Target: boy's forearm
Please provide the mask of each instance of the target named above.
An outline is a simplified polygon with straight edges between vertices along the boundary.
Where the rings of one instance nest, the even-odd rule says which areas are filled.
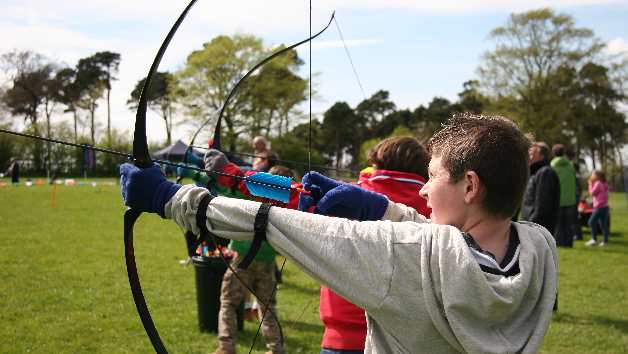
[[[388,222],[360,222],[339,218],[332,218],[276,207],[270,209],[267,228],[267,240],[280,253],[313,278],[362,308],[373,308],[379,305],[387,293],[390,285],[389,279],[392,275],[392,242],[395,231]],[[219,197],[212,200],[207,210],[207,228],[218,236],[245,241],[253,241],[253,224],[260,204],[256,202]],[[195,223],[198,204],[207,191],[193,186],[184,186],[166,206],[166,216],[176,221],[179,225],[196,233],[200,231]],[[412,232],[401,225],[397,225],[405,232]],[[378,261],[372,260],[375,253]]]

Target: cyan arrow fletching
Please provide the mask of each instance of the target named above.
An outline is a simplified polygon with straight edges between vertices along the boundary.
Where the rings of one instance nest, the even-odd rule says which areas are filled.
[[[289,202],[290,193],[289,189],[278,188],[260,184],[253,182],[254,181],[262,182],[285,187],[290,189],[292,179],[291,177],[287,177],[260,172],[249,176],[244,181],[250,193],[255,196],[264,197],[275,200],[281,201],[285,203]]]

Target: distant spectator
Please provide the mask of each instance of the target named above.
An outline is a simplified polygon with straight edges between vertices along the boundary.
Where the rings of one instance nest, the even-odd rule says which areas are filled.
[[[19,166],[18,162],[15,157],[11,157],[10,160],[10,165],[8,171],[8,175],[9,173],[12,177],[12,183],[16,184],[19,183]]]
[[[261,152],[267,151],[267,141],[264,137],[260,136],[258,136],[253,139],[253,148],[256,154],[258,154]]]
[[[572,247],[573,240],[574,207],[576,204],[575,192],[576,174],[575,169],[571,161],[565,157],[565,147],[561,144],[557,144],[552,147],[552,153],[554,157],[550,164],[558,176],[560,184],[560,206],[558,214],[558,218],[556,228],[554,232],[554,236],[556,240],[557,246]]]
[[[593,246],[598,245],[597,237],[597,233],[598,219],[602,227],[604,241],[598,246],[608,246],[609,226],[607,220],[608,211],[609,211],[608,201],[610,194],[610,187],[606,182],[605,172],[602,170],[594,170],[588,180],[588,187],[589,193],[593,198],[593,202],[594,210],[589,219],[588,224],[591,230],[592,239],[585,244],[587,246]]]
[[[260,172],[264,172],[268,173],[271,168],[276,165],[280,165],[279,156],[277,153],[270,151],[263,151],[258,153],[256,158],[254,159],[251,167],[245,166],[239,166],[244,172],[253,171]]]
[[[555,232],[558,216],[560,200],[560,183],[557,174],[550,166],[549,153],[549,148],[547,144],[543,142],[535,142],[529,151],[530,165],[530,179],[525,192],[521,208],[521,220],[533,222],[544,227],[552,234]]]

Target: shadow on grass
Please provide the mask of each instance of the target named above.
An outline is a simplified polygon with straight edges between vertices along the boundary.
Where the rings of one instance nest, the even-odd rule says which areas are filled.
[[[552,322],[576,325],[598,325],[617,329],[624,333],[628,333],[628,320],[612,318],[604,316],[597,315],[587,316],[577,316],[572,314],[566,313],[561,313],[559,312],[554,314],[552,318]]]

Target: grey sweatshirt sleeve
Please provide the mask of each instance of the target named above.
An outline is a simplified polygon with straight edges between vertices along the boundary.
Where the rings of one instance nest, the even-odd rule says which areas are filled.
[[[398,204],[390,201],[387,209],[384,215],[381,220],[386,220],[394,222],[405,222],[409,221],[419,223],[431,223],[431,221],[424,216],[420,214],[414,209],[403,204]]]
[[[275,207],[270,209],[267,228],[267,240],[276,250],[317,281],[365,310],[373,309],[380,305],[388,293],[393,270],[393,241],[395,237],[407,238],[416,232],[416,227],[402,223],[393,223],[389,221],[367,222],[360,222],[305,213],[299,211]],[[247,241],[253,240],[253,225],[260,203],[238,199],[220,197],[212,199],[207,211],[207,228],[215,234],[226,238]],[[200,232],[195,224],[196,210],[202,196],[208,194],[205,189],[192,186],[183,186],[165,207],[166,217],[175,220],[179,225],[196,233]]]

